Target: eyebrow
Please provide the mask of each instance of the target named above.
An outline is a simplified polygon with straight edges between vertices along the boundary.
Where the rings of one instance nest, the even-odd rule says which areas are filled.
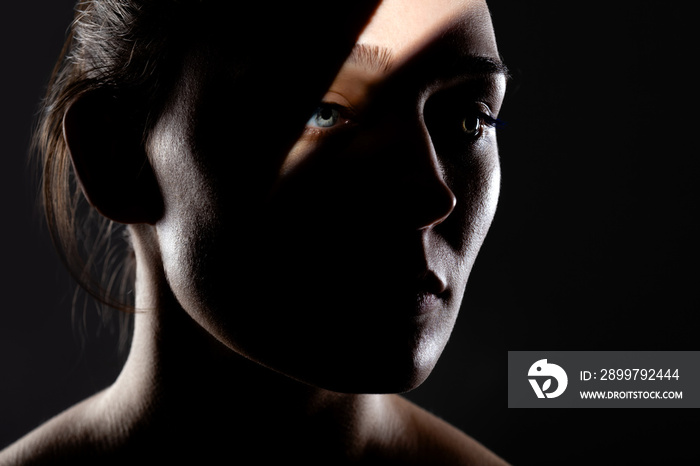
[[[391,68],[393,61],[393,53],[391,49],[387,47],[383,47],[375,45],[361,44],[355,44],[348,58],[348,61],[368,69],[372,71],[385,72]]]
[[[443,64],[444,69],[448,70],[452,74],[456,76],[465,74],[488,75],[503,75],[506,79],[510,79],[511,75],[507,67],[501,60],[486,56],[470,55],[460,55],[449,63]],[[381,46],[365,44],[355,44],[348,58],[349,62],[356,64],[371,71],[381,72],[385,72],[391,69],[394,59],[391,48]]]
[[[506,79],[510,79],[511,75],[509,69],[501,60],[485,56],[468,55],[460,57],[453,62],[449,68],[455,72],[455,74],[464,73],[482,75],[503,75]]]

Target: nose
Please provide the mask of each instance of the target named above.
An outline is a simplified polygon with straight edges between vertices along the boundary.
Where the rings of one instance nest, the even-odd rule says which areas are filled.
[[[424,230],[432,228],[444,222],[454,210],[457,202],[456,196],[447,184],[444,169],[440,162],[428,130],[420,117],[401,132],[403,136],[400,152],[403,164],[403,178],[399,187],[399,191],[405,197],[402,201],[406,217],[413,229]]]
[[[446,220],[454,210],[457,200],[452,190],[448,187],[440,173],[441,170],[439,166],[433,165],[430,169],[420,175],[413,188],[415,189],[414,200],[415,211],[413,220],[417,229],[421,230],[433,228]]]

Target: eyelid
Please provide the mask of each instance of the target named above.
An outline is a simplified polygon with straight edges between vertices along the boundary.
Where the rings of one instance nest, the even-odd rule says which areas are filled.
[[[357,114],[353,107],[349,105],[345,105],[337,102],[327,101],[321,101],[319,105],[325,105],[338,111],[343,118],[350,120],[354,120],[357,118]]]
[[[304,137],[312,139],[317,139],[323,136],[332,134],[345,128],[351,125],[354,126],[357,122],[357,115],[353,108],[336,102],[328,101],[321,101],[316,109],[322,105],[330,107],[338,112],[342,121],[337,125],[327,128],[306,126],[303,133]]]
[[[330,89],[326,94],[321,101],[322,104],[325,104],[342,107],[348,111],[351,116],[356,117],[360,113],[358,109],[356,99],[350,99],[346,94],[347,92],[341,89]]]
[[[480,78],[471,76],[461,76],[451,80],[434,82],[431,86],[426,87],[424,91],[424,103],[433,100],[442,100],[455,101],[474,104],[485,107],[487,111],[485,113],[493,118],[501,107],[502,99],[498,86],[493,80]]]
[[[477,112],[479,116],[483,121],[486,126],[496,128],[504,126],[504,122],[495,117],[491,109],[486,103],[482,102],[476,102],[476,104],[479,109]]]

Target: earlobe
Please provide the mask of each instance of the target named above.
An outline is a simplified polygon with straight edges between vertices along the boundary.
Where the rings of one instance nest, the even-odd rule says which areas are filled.
[[[144,223],[155,224],[163,212],[163,201],[156,177],[147,156],[143,142],[143,126],[136,124],[116,98],[105,92],[96,91],[82,95],[70,105],[63,118],[63,134],[80,186],[89,203],[103,215],[117,222],[127,224]]]

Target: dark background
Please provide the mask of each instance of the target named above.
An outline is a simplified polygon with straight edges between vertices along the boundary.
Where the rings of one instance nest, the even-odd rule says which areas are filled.
[[[492,1],[490,5],[502,55],[515,74],[501,116],[506,123],[499,135],[503,172],[500,208],[468,285],[465,307],[446,352],[428,382],[407,396],[469,433],[514,464],[620,464],[696,462],[694,409],[508,410],[506,395],[507,350],[697,350],[697,246],[697,112],[695,59],[698,40],[687,20],[696,14],[688,2],[636,2]],[[35,203],[36,186],[25,158],[33,117],[72,16],[72,0],[13,1],[3,8],[1,106],[0,198],[3,209],[0,320],[0,449],[55,414],[112,382],[125,356],[118,351],[117,330],[102,327],[90,306],[84,321],[80,299],[75,320],[72,316],[73,287],[53,251]]]

